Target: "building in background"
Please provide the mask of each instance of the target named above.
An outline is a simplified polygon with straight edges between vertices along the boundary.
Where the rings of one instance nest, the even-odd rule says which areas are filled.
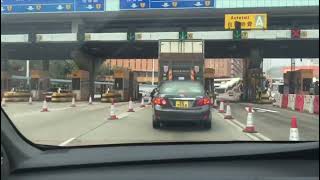
[[[243,60],[241,59],[228,59],[223,58],[219,59],[206,59],[205,62],[205,67],[208,68],[214,68],[215,70],[215,78],[227,78],[242,77],[243,73]]]
[[[138,77],[137,79],[139,83],[151,83],[152,81],[152,61],[153,59],[107,59],[104,63],[105,66],[110,69],[113,69],[117,67],[121,67],[128,68],[137,73]],[[205,62],[205,68],[214,68],[215,70],[215,77],[218,78],[225,78],[242,77],[243,62],[242,59],[206,59]],[[154,68],[155,83],[159,82],[158,81],[158,73],[159,69],[158,64],[158,59],[154,59]]]

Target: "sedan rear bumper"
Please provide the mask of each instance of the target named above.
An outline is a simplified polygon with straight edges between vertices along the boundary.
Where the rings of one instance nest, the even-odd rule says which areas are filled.
[[[206,121],[211,120],[211,112],[210,107],[206,107],[196,110],[185,110],[165,109],[158,109],[157,111],[156,107],[154,111],[154,116],[156,121],[167,122],[193,121],[201,121],[205,120]]]

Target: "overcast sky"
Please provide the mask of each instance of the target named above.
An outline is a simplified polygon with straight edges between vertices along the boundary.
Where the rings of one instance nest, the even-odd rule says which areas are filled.
[[[263,64],[263,71],[267,71],[269,69],[273,67],[290,66],[291,64],[291,59],[264,59]],[[319,58],[315,59],[303,59],[301,63],[300,59],[296,59],[296,66],[302,66],[315,65],[319,65]]]

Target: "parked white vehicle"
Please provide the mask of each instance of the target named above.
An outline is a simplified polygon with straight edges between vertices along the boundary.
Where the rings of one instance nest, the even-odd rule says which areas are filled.
[[[217,100],[220,101],[222,100],[234,102],[239,101],[243,92],[241,90],[242,79],[240,78],[231,78],[229,81],[220,83],[220,86],[215,88],[215,91],[217,95]]]

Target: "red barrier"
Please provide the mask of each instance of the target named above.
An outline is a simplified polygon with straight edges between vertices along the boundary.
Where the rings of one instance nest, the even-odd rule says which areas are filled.
[[[302,95],[296,95],[295,104],[295,110],[301,112],[303,112],[304,100],[304,96]]]
[[[281,108],[288,108],[288,94],[283,94],[282,99]]]
[[[315,96],[314,100],[313,104],[314,102],[313,106],[314,104],[314,112],[315,114],[319,114],[319,96]]]

